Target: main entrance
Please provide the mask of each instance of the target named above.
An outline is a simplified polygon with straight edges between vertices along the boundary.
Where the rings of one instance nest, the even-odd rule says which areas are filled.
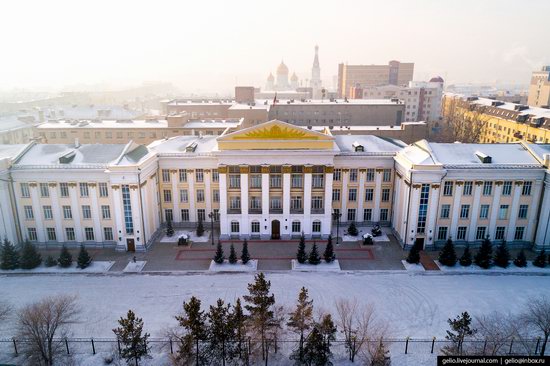
[[[271,239],[280,239],[280,221],[277,220],[273,220],[271,224]]]
[[[127,239],[127,251],[131,252],[135,252],[135,244],[134,239]]]

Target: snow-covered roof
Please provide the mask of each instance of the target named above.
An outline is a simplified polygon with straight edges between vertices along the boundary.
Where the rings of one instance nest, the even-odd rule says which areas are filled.
[[[218,119],[196,120],[190,120],[184,124],[183,129],[193,129],[198,128],[202,129],[215,128],[235,128],[241,125],[244,119],[242,118],[230,118],[226,119]]]
[[[30,128],[37,122],[36,117],[31,115],[29,116],[22,116],[13,115],[9,116],[4,116],[0,117],[0,133],[5,132],[21,129]]]
[[[149,149],[162,155],[179,154],[207,154],[217,150],[217,136],[205,136],[201,137],[195,136],[178,136],[170,138],[155,141],[148,145]]]
[[[27,145],[25,144],[20,144],[6,145],[0,144],[0,159],[7,159],[5,158],[11,159],[16,157]]]
[[[168,128],[168,124],[166,120],[149,119],[145,120],[104,120],[96,119],[94,120],[58,120],[45,122],[37,126],[38,129],[56,129],[65,128],[69,129],[73,128],[84,129],[117,129],[126,128],[157,129]]]
[[[402,149],[407,145],[400,140],[390,138],[386,138],[370,135],[334,135],[335,144],[336,144],[340,152],[345,153],[352,153],[383,154],[394,154]],[[363,151],[356,151],[356,146],[359,145],[363,147]]]
[[[91,120],[101,118],[113,120],[135,119],[143,115],[143,112],[131,109],[118,105],[96,105],[91,104],[87,105],[65,105],[41,108],[46,119],[73,119],[77,120],[86,119]]]

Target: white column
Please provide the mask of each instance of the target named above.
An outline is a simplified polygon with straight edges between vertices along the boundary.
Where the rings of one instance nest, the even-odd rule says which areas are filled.
[[[112,185],[114,212],[115,222],[116,228],[115,226],[114,238],[117,242],[119,246],[124,246],[125,248],[124,238],[126,234],[123,219],[124,216],[121,195],[121,190],[119,185]]]
[[[359,172],[359,177],[358,198],[357,196],[358,202],[358,207],[356,217],[356,222],[362,222],[364,221],[363,210],[364,212],[365,191],[366,187],[365,186],[365,180],[366,170],[364,169],[360,169]]]
[[[537,231],[537,235],[535,241],[536,247],[542,248],[550,244],[550,172],[547,172],[545,177],[544,186],[544,191],[542,199],[541,206],[540,214]]]
[[[291,168],[283,165],[283,221],[281,224],[281,230],[285,229],[284,228],[284,223],[290,223],[290,185],[291,187],[290,174]]]
[[[205,192],[205,200],[206,216],[207,218],[209,213],[213,212],[212,205],[212,191],[211,187],[212,177],[212,170],[209,170],[209,173],[204,176]]]
[[[332,201],[333,179],[333,167],[325,167],[325,183],[324,209],[324,218],[321,229],[322,231],[322,235],[330,235],[332,230]]]
[[[491,206],[491,211],[489,223],[488,234],[491,240],[494,240],[495,236],[496,226],[496,221],[499,213],[501,193],[502,191],[502,186],[503,182],[496,182],[494,192],[493,198]]]
[[[348,195],[349,173],[349,169],[342,169],[342,179],[341,200],[341,210],[340,212],[342,215],[340,219],[341,222],[346,222],[347,220],[347,207]]]
[[[458,182],[455,184],[454,191],[452,210],[451,223],[449,234],[451,238],[456,239],[457,235],[457,229],[458,221],[460,213],[460,204],[463,192],[464,186],[464,182]]]
[[[150,210],[149,203],[147,185],[147,181],[140,184],[143,185],[139,188],[141,193],[143,210],[143,219],[144,223],[143,234],[143,243],[146,244],[149,237],[149,227],[150,223],[149,210]]]
[[[408,221],[409,223],[408,227],[408,231],[406,234],[406,244],[413,244],[415,241],[411,242],[408,240],[412,237],[416,237],[416,233],[418,221],[419,201],[421,188],[421,184],[411,184],[411,199],[409,215]]]
[[[69,192],[71,203],[71,208],[73,220],[74,226],[73,224],[75,235],[75,239],[78,243],[83,241],[83,232],[82,225],[80,217],[81,208],[79,204],[78,198],[79,196],[79,192],[77,188],[77,183],[69,183]]]
[[[532,197],[529,208],[528,217],[528,223],[526,228],[526,232],[524,238],[524,240],[532,242],[535,238],[533,237],[535,228],[537,225],[537,218],[538,208],[540,196],[540,192],[542,188],[543,182],[541,181],[535,181],[533,184],[531,197]],[[550,206],[545,210],[550,212]]]
[[[304,182],[304,211],[303,228],[305,233],[311,234],[312,230],[311,210],[312,190],[312,167],[305,167]]]
[[[99,207],[98,201],[97,184],[95,183],[90,183],[89,186],[90,190],[91,206],[94,234],[94,238],[96,242],[102,241],[102,236],[100,220],[102,214]]]
[[[172,190],[173,212],[173,221],[176,222],[180,222],[182,221],[181,212],[179,204],[181,199],[180,196],[178,186],[179,177],[178,174],[178,170],[170,170],[172,186]]]
[[[437,235],[435,226],[437,214],[438,214],[440,186],[439,184],[432,184],[430,188],[430,194],[428,210],[428,217],[427,222],[426,233],[428,234],[426,244],[433,245]]]
[[[136,237],[136,250],[138,246],[143,246],[145,245],[142,226],[141,213],[141,203],[139,199],[139,193],[137,184],[131,184],[130,187],[130,194],[132,211],[132,215],[134,231],[134,237]],[[137,241],[138,236],[140,241]]]
[[[57,183],[50,183],[49,186],[51,205],[52,209],[53,219],[55,223],[55,228],[57,240],[59,242],[64,242],[65,240],[62,225],[61,206],[60,208],[57,187]]]
[[[260,225],[260,230],[261,234],[265,236],[269,236],[270,221],[269,220],[269,166],[262,166],[262,203],[261,201],[262,209],[262,219]]]
[[[373,221],[376,222],[380,221],[380,211],[381,193],[382,175],[383,169],[376,169],[375,182],[374,200]]]
[[[219,167],[218,172],[219,170],[219,188],[220,200],[219,204],[220,226],[220,237],[227,238],[230,234],[228,228],[227,205],[227,167]]]
[[[37,234],[37,238],[39,242],[46,242],[47,239],[45,234],[45,230],[42,218],[43,214],[43,210],[39,199],[37,187],[37,183],[32,183],[28,186],[30,186],[30,193],[32,202],[34,217],[36,228]]]
[[[483,182],[474,182],[474,195],[470,212],[471,217],[470,222],[468,233],[468,242],[472,242],[476,240],[477,224],[479,213],[479,204],[480,198]]]
[[[197,222],[196,203],[195,180],[195,171],[193,170],[188,170],[187,173],[188,188],[189,210],[189,218],[190,222]]]
[[[512,204],[510,212],[510,218],[508,228],[506,235],[506,241],[510,242],[514,240],[517,217],[518,216],[519,202],[521,195],[523,182],[515,182],[514,187],[513,193]]]
[[[1,238],[5,237],[13,243],[17,243],[18,239],[17,235],[16,220],[13,216],[14,214],[12,204],[10,197],[9,187],[7,181],[0,181],[0,224],[3,226],[0,226],[1,232]],[[27,232],[21,232],[23,240],[27,237]]]
[[[241,235],[248,236],[250,231],[250,227],[248,214],[249,210],[249,199],[248,178],[249,176],[248,171],[248,167],[241,167],[240,181],[241,191],[241,210],[240,233]]]

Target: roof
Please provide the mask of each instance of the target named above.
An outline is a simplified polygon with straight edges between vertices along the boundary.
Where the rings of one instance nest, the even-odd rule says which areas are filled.
[[[234,101],[230,99],[174,99],[167,102],[167,105],[173,106],[188,105],[230,105],[234,103]]]
[[[168,122],[165,120],[150,119],[146,120],[119,120],[83,119],[81,120],[58,120],[45,122],[37,126],[38,129],[94,129],[98,128],[103,129],[136,128],[151,129],[155,129],[168,128]]]
[[[0,117],[0,132],[6,132],[14,130],[29,128],[32,128],[37,121],[34,116],[25,116],[27,117],[21,116],[13,115],[11,116],[6,116]],[[22,119],[28,120],[28,123],[23,120]]]
[[[275,106],[300,105],[352,105],[403,105],[402,101],[396,102],[389,99],[347,99],[347,101],[344,99],[327,99],[323,100],[295,100],[291,102],[286,100],[281,100],[276,103]],[[272,101],[268,101],[268,103],[272,103]]]
[[[541,162],[544,161],[544,155],[550,155],[550,144],[543,144],[530,143],[526,144],[528,147],[536,156]]]
[[[258,100],[258,102],[251,104],[237,103],[239,104],[234,104],[228,109],[233,110],[254,109],[265,110],[269,109],[269,104],[264,104],[264,101],[260,102]]]
[[[202,129],[215,128],[235,128],[241,125],[243,118],[235,118],[231,119],[222,119],[200,120],[191,120],[184,124],[183,129],[191,129],[198,128]]]
[[[503,104],[496,106],[491,105],[498,100],[487,98],[479,97],[475,97],[475,99],[467,101],[470,103],[494,108],[506,111],[510,111],[512,112],[519,113],[519,115],[531,115],[535,117],[542,117],[550,119],[550,109],[543,108],[530,106],[523,106],[527,107],[519,112],[515,110],[516,106],[520,106],[521,104],[502,101],[498,101]],[[450,97],[459,98],[465,100],[468,98],[464,95],[452,93],[444,93]],[[506,116],[502,116],[502,118],[507,118]]]
[[[123,106],[115,105],[97,105],[91,104],[89,105],[63,105],[59,106],[42,108],[45,119],[89,119],[89,120],[101,118],[116,120],[129,119],[134,119],[143,115],[143,112],[127,108]]]
[[[383,153],[389,153],[394,154],[407,146],[405,143],[400,140],[390,138],[386,138],[370,135],[334,135],[335,143],[341,152],[346,153],[352,152],[355,153],[355,149],[354,144],[363,146],[364,150],[364,153],[376,154]]]
[[[27,145],[28,144],[20,144],[6,145],[0,144],[0,159],[10,158],[11,159],[16,157]]]
[[[147,146],[149,149],[161,155],[182,154],[207,154],[217,150],[217,136],[205,136],[201,137],[193,136],[178,136],[170,138],[155,141]],[[188,147],[196,143],[195,151],[188,151],[187,147]]]

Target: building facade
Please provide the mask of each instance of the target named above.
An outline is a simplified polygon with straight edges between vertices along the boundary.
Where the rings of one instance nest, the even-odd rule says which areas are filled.
[[[539,107],[543,107],[550,108],[550,66],[545,66],[539,71],[533,72],[530,84],[527,104],[530,106]]]

